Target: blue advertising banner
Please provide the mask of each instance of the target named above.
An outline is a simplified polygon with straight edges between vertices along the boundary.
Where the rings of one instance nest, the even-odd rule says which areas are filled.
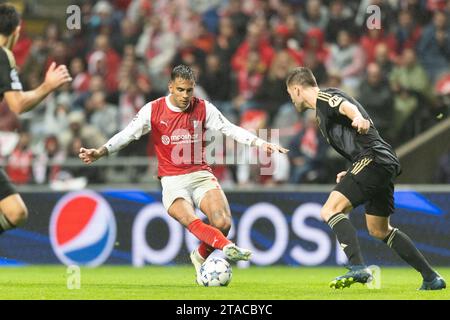
[[[21,193],[30,211],[29,219],[24,227],[7,232],[0,237],[0,263],[4,265],[53,264],[71,264],[95,266],[106,264],[121,264],[139,266],[150,264],[189,264],[188,253],[197,246],[198,240],[167,214],[161,203],[161,193],[136,190],[104,190],[100,192],[85,190],[71,193]],[[251,264],[258,265],[278,264],[310,266],[346,264],[346,258],[328,226],[320,220],[320,208],[329,195],[324,192],[226,192],[234,219],[229,238],[254,252]],[[433,265],[450,266],[450,192],[419,192],[402,190],[395,193],[396,212],[391,218],[391,224],[409,235]],[[382,242],[371,237],[365,225],[363,206],[353,211],[350,217],[358,231],[364,256],[368,264],[387,265],[403,265],[403,261]],[[199,217],[205,218],[199,211]]]

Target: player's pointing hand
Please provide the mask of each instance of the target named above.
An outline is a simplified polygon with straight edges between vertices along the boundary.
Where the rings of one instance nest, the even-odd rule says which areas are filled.
[[[369,131],[370,125],[370,124],[369,120],[366,119],[361,116],[358,116],[354,118],[352,122],[352,127],[358,130],[356,131],[361,134],[365,134]]]
[[[85,164],[90,164],[100,158],[101,156],[98,150],[96,149],[92,149],[80,148],[79,157]]]
[[[262,146],[263,150],[269,154],[270,155],[276,151],[282,153],[287,153],[289,150],[280,146],[276,144],[268,143],[264,143]]]

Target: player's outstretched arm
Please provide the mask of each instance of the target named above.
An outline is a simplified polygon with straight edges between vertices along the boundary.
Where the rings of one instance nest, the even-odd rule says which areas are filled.
[[[96,149],[80,148],[79,157],[85,164],[90,164],[104,156],[114,153],[124,148],[132,141],[140,139],[141,136],[151,131],[151,125],[150,121],[151,117],[151,102],[142,107],[138,113],[128,125],[121,131],[116,134],[104,145]]]
[[[85,164],[90,164],[104,156],[108,155],[108,151],[106,147],[104,146],[101,147],[97,149],[92,149],[80,148],[79,157]]]
[[[290,150],[284,148],[280,146],[263,140],[259,138],[245,129],[241,127],[237,126],[233,124],[227,119],[223,115],[216,107],[209,102],[206,102],[206,128],[219,131],[238,142],[243,144],[260,147],[269,154],[271,154],[274,152],[286,153]]]
[[[17,114],[20,114],[28,111],[32,109],[50,93],[62,85],[71,81],[73,81],[65,65],[56,66],[56,62],[53,62],[47,72],[44,82],[37,88],[33,90],[24,92],[25,91],[8,91],[4,93],[4,97],[11,110]]]

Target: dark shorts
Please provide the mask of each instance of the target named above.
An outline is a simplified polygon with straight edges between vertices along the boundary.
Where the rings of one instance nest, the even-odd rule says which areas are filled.
[[[372,158],[365,157],[354,163],[347,173],[336,186],[334,190],[339,192],[348,198],[354,208],[365,203],[366,213],[375,216],[388,217],[394,213],[394,182],[396,175],[394,170],[374,162]]]
[[[17,192],[16,188],[13,186],[3,169],[0,169],[0,200],[2,200],[7,197],[13,194],[16,194]]]

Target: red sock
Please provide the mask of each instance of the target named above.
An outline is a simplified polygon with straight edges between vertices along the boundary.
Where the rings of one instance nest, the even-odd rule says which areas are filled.
[[[207,259],[209,256],[215,249],[212,247],[203,242],[201,242],[197,250],[198,250],[198,252],[202,258]]]
[[[216,249],[221,249],[228,244],[232,242],[226,238],[221,232],[221,231],[216,228],[211,226],[204,223],[199,219],[197,219],[188,225],[188,230],[193,234],[200,240],[206,244]]]

